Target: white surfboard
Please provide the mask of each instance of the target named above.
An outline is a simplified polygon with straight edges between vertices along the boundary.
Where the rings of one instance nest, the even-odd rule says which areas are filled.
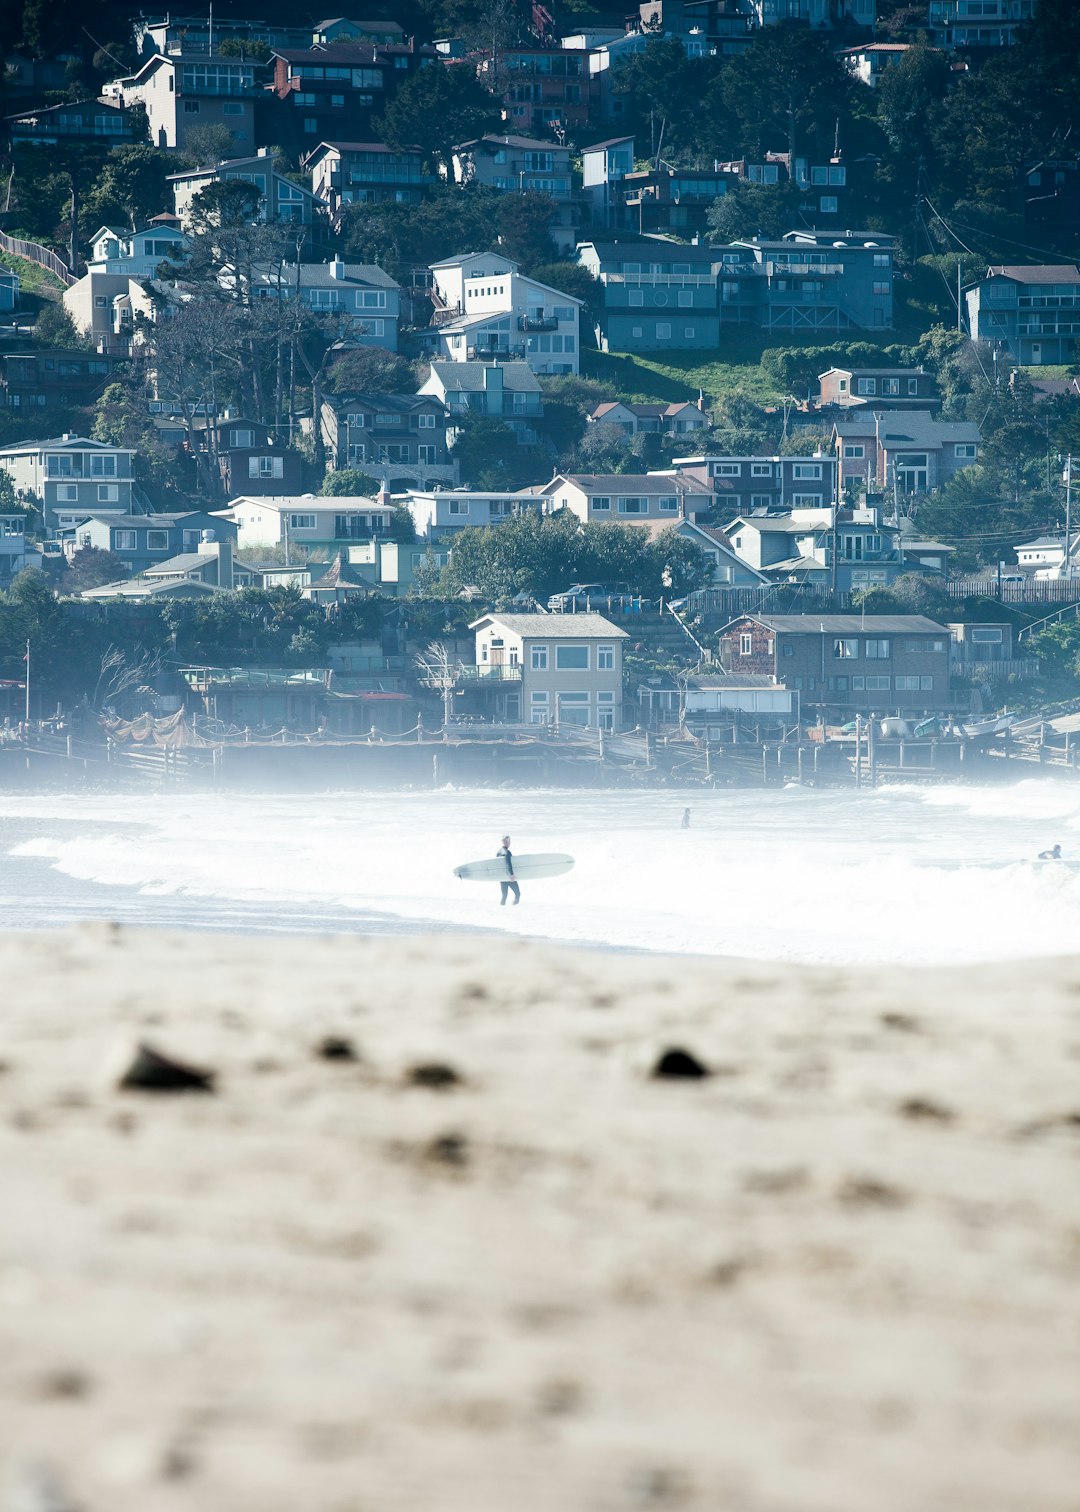
[[[557,876],[569,871],[574,865],[574,859],[568,855],[551,853],[513,855],[513,876],[518,880],[532,880]],[[454,868],[454,875],[463,880],[494,882],[509,880],[504,858],[495,857],[461,865]]]

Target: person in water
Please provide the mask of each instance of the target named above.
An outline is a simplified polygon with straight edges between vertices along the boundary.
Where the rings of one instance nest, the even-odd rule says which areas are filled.
[[[501,895],[500,900],[500,906],[505,906],[508,894],[513,893],[514,907],[520,903],[520,889],[513,870],[513,858],[511,848],[511,839],[510,835],[503,835],[502,840],[502,845],[497,853],[497,857],[505,860],[507,879],[500,882]]]
[[[690,828],[690,808],[684,808],[684,809],[681,821],[681,828],[685,830]]]
[[[1055,844],[1053,848],[1039,853],[1038,859],[1043,860],[1058,860],[1062,859],[1062,853],[1060,844]]]

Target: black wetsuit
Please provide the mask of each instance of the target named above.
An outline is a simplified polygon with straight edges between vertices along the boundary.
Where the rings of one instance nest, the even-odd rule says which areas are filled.
[[[500,882],[501,895],[499,904],[504,907],[509,893],[513,893],[515,907],[520,901],[520,889],[513,872],[513,859],[511,850],[507,847],[501,847],[497,853],[497,857],[505,859],[508,880]]]

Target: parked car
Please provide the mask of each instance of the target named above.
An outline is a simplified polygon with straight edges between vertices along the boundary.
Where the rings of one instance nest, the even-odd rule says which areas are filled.
[[[613,585],[592,584],[575,584],[562,592],[553,595],[548,599],[547,609],[558,612],[573,611],[591,606],[595,609],[620,607],[631,602],[633,598],[625,584]]]

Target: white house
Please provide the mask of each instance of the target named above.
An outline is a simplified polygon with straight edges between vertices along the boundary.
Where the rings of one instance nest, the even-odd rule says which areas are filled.
[[[538,491],[548,500],[548,512],[565,507],[586,523],[613,522],[627,524],[651,524],[659,521],[671,525],[712,508],[713,492],[702,482],[673,473],[652,473],[648,474],[557,475]]]
[[[545,501],[536,493],[489,492],[466,489],[439,491],[409,491],[402,502],[412,515],[418,539],[436,541],[469,527],[482,528],[499,524],[523,512],[540,513]]]
[[[508,723],[559,724],[618,730],[623,727],[622,654],[628,634],[597,613],[556,615],[528,614],[486,614],[470,625],[476,636],[475,666],[466,680],[466,690],[479,710]]]
[[[294,546],[320,550],[339,549],[343,544],[365,542],[388,535],[393,515],[391,506],[362,496],[332,497],[302,495],[298,496],[238,496],[225,509],[214,512],[238,527],[237,544],[239,549],[253,547]]]
[[[162,262],[179,263],[191,248],[190,238],[180,229],[169,226],[147,227],[136,233],[104,225],[90,238],[91,254],[87,267],[107,273],[123,274],[140,279],[152,278]]]
[[[496,253],[469,253],[430,265],[436,323],[429,337],[437,355],[459,362],[492,357],[521,358],[535,373],[579,373],[579,332],[582,301],[521,274],[516,263]]]
[[[350,317],[351,325],[350,339],[361,345],[397,351],[400,310],[400,286],[376,265],[346,263],[336,255],[331,261],[322,263],[283,264],[258,268],[252,271],[253,297],[278,300],[299,296],[313,311],[340,314]],[[234,288],[237,282],[236,270],[226,263],[218,274],[223,287]]]

